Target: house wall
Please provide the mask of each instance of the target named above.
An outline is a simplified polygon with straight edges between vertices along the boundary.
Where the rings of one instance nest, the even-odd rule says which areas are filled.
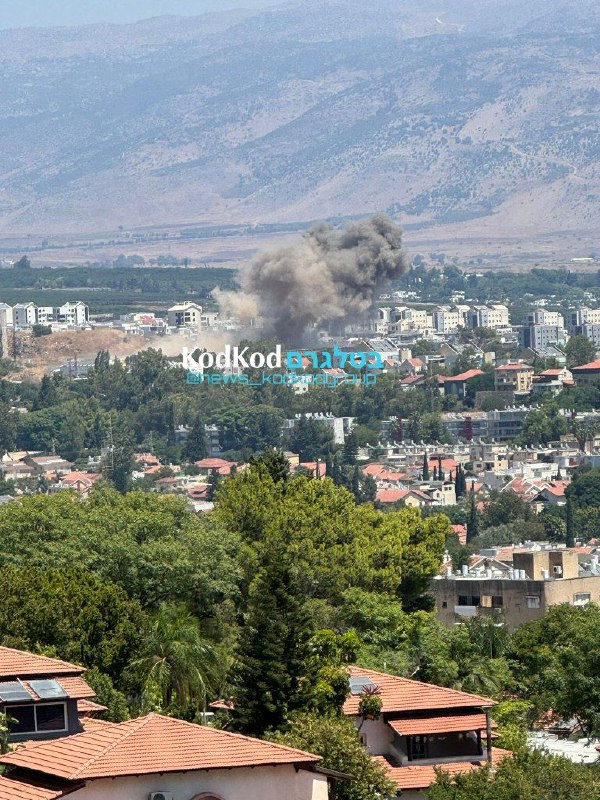
[[[382,717],[376,720],[366,720],[359,731],[363,739],[363,743],[367,750],[372,755],[384,755],[389,753],[390,747],[394,737],[393,731],[387,724]],[[361,717],[354,717],[353,722],[358,729],[361,721]]]
[[[590,594],[590,602],[600,603],[600,575],[586,578],[570,578],[555,580],[471,579],[439,578],[431,581],[431,588],[435,597],[437,618],[444,624],[450,626],[454,625],[457,619],[455,612],[459,595],[474,596],[503,596],[503,607],[497,610],[510,631],[515,630],[519,625],[542,617],[550,606],[562,603],[574,604],[576,594]],[[496,609],[475,607],[470,615],[474,616],[481,613],[495,613]],[[528,607],[527,597],[540,597],[539,608]],[[469,607],[462,607],[468,612]]]
[[[69,795],[74,800],[106,800],[111,797],[120,800],[147,800],[150,792],[167,791],[172,793],[174,800],[191,800],[198,794],[212,792],[226,800],[328,800],[328,783],[326,777],[303,769],[296,771],[293,765],[282,765],[274,767],[239,768],[133,777],[88,781],[85,787]]]

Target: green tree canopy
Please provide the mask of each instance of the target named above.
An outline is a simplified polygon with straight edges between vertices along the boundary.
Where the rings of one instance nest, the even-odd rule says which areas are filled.
[[[382,766],[373,760],[361,743],[356,729],[351,721],[345,718],[300,713],[292,717],[287,728],[270,737],[273,741],[320,755],[323,767],[351,775],[352,780],[338,782],[336,796],[338,800],[373,800],[379,798],[392,797],[396,792],[395,786],[386,776]]]

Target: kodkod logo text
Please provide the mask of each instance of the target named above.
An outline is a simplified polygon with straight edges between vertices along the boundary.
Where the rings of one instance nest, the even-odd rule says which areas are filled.
[[[238,384],[256,386],[264,385],[303,384],[336,386],[342,383],[372,385],[376,383],[377,376],[374,371],[383,369],[383,362],[380,354],[374,351],[364,352],[346,352],[335,346],[332,351],[286,351],[284,357],[282,345],[276,345],[275,350],[268,353],[249,351],[249,346],[241,347],[226,345],[223,351],[215,353],[201,352],[196,359],[185,347],[182,351],[182,366],[188,370],[187,382],[191,384],[207,383],[214,385],[229,385]],[[305,359],[313,369],[335,371],[311,373],[297,372],[304,369]],[[345,367],[367,371],[361,374],[342,373]],[[251,369],[263,371],[258,378],[242,372]],[[220,370],[217,372],[207,372],[207,370]]]

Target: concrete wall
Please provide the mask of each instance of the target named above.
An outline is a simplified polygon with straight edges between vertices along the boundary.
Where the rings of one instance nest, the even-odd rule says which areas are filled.
[[[513,630],[525,622],[538,619],[544,615],[549,607],[561,603],[574,603],[575,594],[589,593],[591,602],[600,603],[600,576],[585,578],[571,578],[552,580],[468,579],[443,578],[431,580],[431,589],[435,597],[437,618],[445,625],[452,626],[457,620],[454,609],[458,604],[459,595],[475,596],[494,595],[503,597],[503,605],[499,612],[509,630]],[[539,608],[529,608],[527,597],[540,597]],[[474,613],[481,614],[495,613],[496,609],[477,608]]]
[[[150,792],[167,791],[172,793],[174,800],[191,800],[201,793],[214,793],[226,800],[328,800],[327,777],[304,770],[296,771],[293,765],[282,765],[274,767],[239,768],[133,777],[88,781],[85,787],[68,796],[74,800],[107,800],[112,797],[121,800],[147,800]]]

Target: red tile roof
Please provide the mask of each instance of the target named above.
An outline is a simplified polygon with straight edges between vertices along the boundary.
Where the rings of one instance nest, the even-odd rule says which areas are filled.
[[[374,759],[384,767],[389,778],[402,790],[426,789],[436,781],[436,769],[440,769],[452,776],[471,771],[480,767],[486,763],[484,760],[475,760],[471,762],[446,763],[431,765],[394,766],[384,756],[375,756]],[[496,766],[502,758],[511,755],[510,751],[503,750],[499,748],[492,748],[492,765]]]
[[[201,468],[214,469],[231,466],[236,463],[227,460],[216,457],[208,457],[195,462],[196,466]]]
[[[100,712],[106,711],[107,707],[105,706],[87,699],[79,699],[77,702],[77,710],[80,715],[85,715]]]
[[[316,764],[321,757],[296,749],[154,714],[119,724],[93,722],[83,733],[45,742],[37,742],[0,757],[0,762],[69,780],[201,770],[283,764]]]
[[[0,777],[0,800],[54,800],[65,796],[75,789],[82,787],[76,786],[69,789],[53,788],[38,782],[32,783],[23,779],[13,779],[5,775]]]
[[[67,662],[11,648],[0,646],[0,678],[17,677],[23,678],[37,676],[79,675],[85,672],[84,668]]]
[[[362,469],[363,475],[370,475],[375,477],[386,470],[385,465],[373,463],[366,466]]]
[[[481,708],[495,706],[495,701],[484,697],[405,678],[356,667],[350,667],[350,675],[354,677],[367,677],[378,686],[381,692],[382,712],[398,712],[455,708],[461,707]],[[358,713],[360,697],[352,694],[344,703],[343,712],[347,715],[354,715]]]
[[[457,536],[460,544],[462,545],[466,545],[467,527],[465,524],[452,524],[451,527],[453,531]]]
[[[596,360],[576,367],[572,367],[571,370],[573,372],[577,372],[583,370],[595,371],[600,370],[600,359],[596,359]]]
[[[482,370],[476,369],[470,369],[460,374],[453,376],[439,376],[443,382],[463,382],[478,376],[484,374]]]
[[[415,735],[454,732],[461,732],[481,730],[486,728],[486,713],[468,713],[458,715],[446,716],[446,715],[422,717],[407,719],[388,720],[388,724],[398,735]]]
[[[70,698],[75,699],[82,699],[94,697],[96,693],[81,677],[59,677],[58,681]]]
[[[402,501],[409,494],[409,490],[405,489],[382,489],[377,492],[376,497],[377,501],[383,503],[394,503]]]

